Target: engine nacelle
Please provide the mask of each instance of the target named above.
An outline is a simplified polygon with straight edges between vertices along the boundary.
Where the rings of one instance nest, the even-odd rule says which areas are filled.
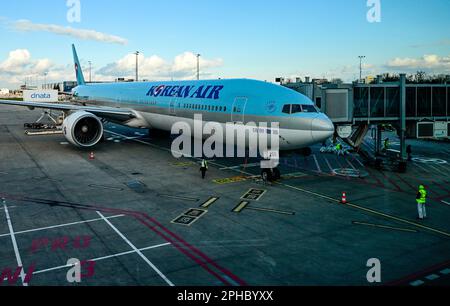
[[[65,119],[62,126],[64,135],[67,140],[72,144],[78,147],[82,147],[86,148],[94,146],[102,139],[104,131],[102,122],[98,117],[88,112],[84,111],[77,111],[69,116]]]

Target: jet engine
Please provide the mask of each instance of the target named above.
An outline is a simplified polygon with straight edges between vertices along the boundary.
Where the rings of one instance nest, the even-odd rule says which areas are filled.
[[[102,123],[100,119],[91,113],[84,111],[78,111],[73,113],[65,119],[62,126],[64,135],[67,140],[72,144],[76,146],[85,148],[92,147],[99,143],[103,136],[104,131]]]

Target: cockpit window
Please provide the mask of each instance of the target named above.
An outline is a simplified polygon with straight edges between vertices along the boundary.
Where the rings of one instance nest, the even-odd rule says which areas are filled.
[[[291,115],[292,114],[300,113],[302,112],[302,108],[301,105],[297,104],[296,104],[292,105]]]
[[[313,105],[307,105],[293,104],[291,105],[284,105],[282,112],[286,114],[295,114],[304,112],[305,113],[317,113],[320,111]]]
[[[317,113],[318,112],[315,106],[311,105],[302,105],[303,112],[313,113]]]

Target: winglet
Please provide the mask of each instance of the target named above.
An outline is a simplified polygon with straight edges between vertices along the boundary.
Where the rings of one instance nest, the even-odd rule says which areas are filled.
[[[86,83],[83,74],[81,66],[79,62],[79,61],[76,49],[74,44],[72,44],[72,48],[73,54],[75,71],[76,75],[77,82],[79,86],[81,85],[85,85]]]

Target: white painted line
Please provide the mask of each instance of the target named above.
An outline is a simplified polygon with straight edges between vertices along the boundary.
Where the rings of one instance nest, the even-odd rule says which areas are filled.
[[[446,176],[448,175],[445,173],[440,169],[439,169],[436,167],[430,164],[428,164],[429,167],[435,170],[441,174],[441,175]]]
[[[425,278],[430,281],[433,281],[440,278],[440,276],[435,274],[432,274],[425,277]]]
[[[353,170],[357,171],[357,167],[356,169],[353,164],[347,159],[346,160],[349,165],[350,165]]]
[[[420,280],[416,280],[418,281],[411,282],[410,285],[414,287],[417,287],[422,285],[426,283]]]
[[[365,165],[357,158],[355,158],[356,161],[364,168],[365,168]]]
[[[90,223],[104,220],[101,218],[96,218],[98,219],[93,219],[89,220],[76,222],[63,224],[52,226],[39,228],[28,230],[17,232],[15,232],[15,235],[19,235],[21,234],[34,232],[52,229],[64,227],[81,224],[88,223]],[[107,217],[107,219],[112,219],[126,216],[124,215],[117,215],[115,216]],[[9,234],[2,234],[0,237],[9,236]]]
[[[368,149],[375,150],[375,145],[370,144],[368,141],[364,140],[363,143],[367,146],[370,148]]]
[[[441,201],[442,203],[447,205],[450,206],[450,203],[445,201]]]
[[[414,165],[428,173],[430,173],[430,171],[422,166],[418,163],[414,163]]]
[[[330,170],[330,173],[333,173],[333,168],[332,168],[330,163],[326,157],[324,157],[325,160]]]
[[[129,251],[116,254],[97,258],[88,260],[88,261],[92,261],[96,262],[112,258],[120,257],[123,256],[136,253],[136,251],[132,250],[133,251]],[[71,267],[74,265],[64,265],[60,266],[47,269],[36,271],[32,274],[40,274],[48,272],[62,269]],[[151,246],[144,248],[138,250],[140,251],[145,251],[162,247],[167,246],[172,244],[170,243],[165,243],[163,244],[162,244]]]
[[[313,155],[314,160],[318,170],[318,172],[321,172],[322,174],[322,171],[319,165],[316,155]]]
[[[21,273],[20,274],[20,278],[21,276],[23,286],[28,286],[28,285],[25,281],[25,276],[24,269],[21,257],[19,251],[12,223],[6,203],[3,203],[7,221],[13,246],[15,254],[18,267],[22,267]]]
[[[166,283],[170,286],[174,286],[174,285],[157,267],[138,249],[112,224],[109,220],[105,218],[101,212],[97,211],[97,214],[115,231],[132,249],[150,266]]]
[[[444,275],[449,275],[450,273],[450,269],[445,269],[439,272]]]

